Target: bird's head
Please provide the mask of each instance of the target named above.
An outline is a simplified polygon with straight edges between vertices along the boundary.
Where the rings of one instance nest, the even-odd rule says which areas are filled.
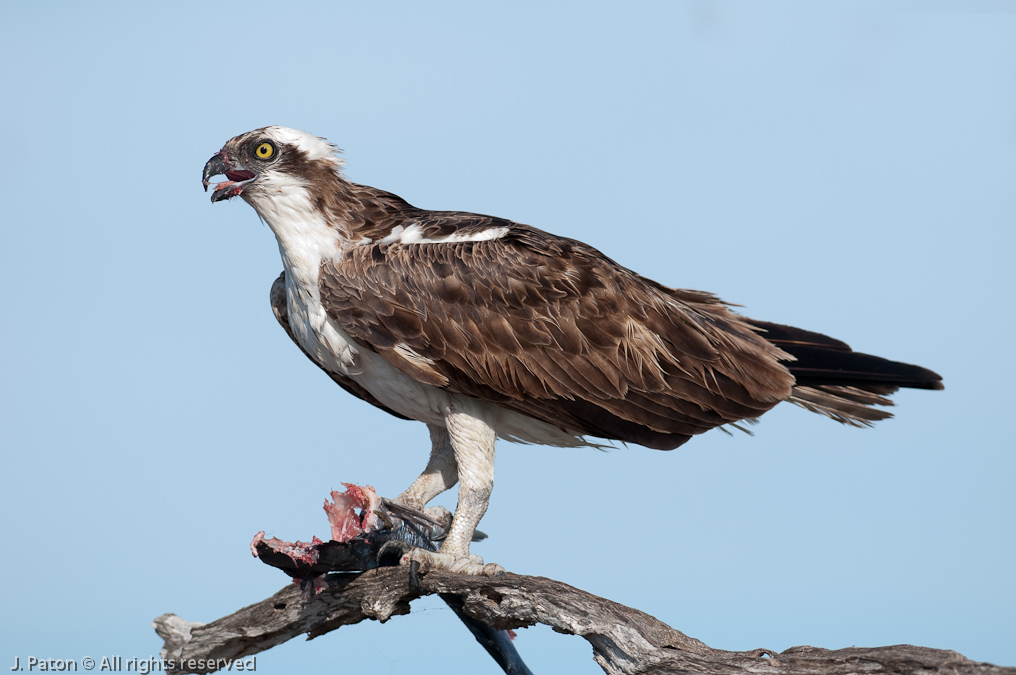
[[[224,175],[226,179],[213,185],[212,203],[240,196],[257,209],[260,202],[293,188],[303,188],[325,177],[334,178],[343,164],[337,155],[338,149],[326,140],[304,132],[284,127],[268,126],[236,136],[227,142],[220,151],[210,158],[203,169],[202,182],[206,192],[214,176]]]

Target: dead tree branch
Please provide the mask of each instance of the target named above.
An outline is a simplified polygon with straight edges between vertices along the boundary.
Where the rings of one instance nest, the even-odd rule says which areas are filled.
[[[296,584],[290,584],[271,597],[208,624],[189,623],[170,613],[159,617],[153,625],[165,642],[162,657],[180,662],[195,659],[234,659],[256,654],[306,632],[310,639],[369,618],[385,622],[390,616],[409,613],[412,599],[437,592],[461,597],[466,613],[500,630],[543,623],[562,633],[580,635],[592,645],[594,660],[609,674],[667,673],[847,675],[857,673],[891,673],[1016,675],[1016,669],[975,662],[955,652],[906,645],[832,650],[797,646],[778,654],[764,648],[742,653],[714,649],[642,612],[593,595],[551,579],[510,574],[500,578],[471,577],[434,570],[420,576],[417,588],[411,588],[409,570],[403,567],[377,569],[361,574],[330,574],[327,589],[307,599]],[[206,673],[213,669],[174,669],[174,672]]]

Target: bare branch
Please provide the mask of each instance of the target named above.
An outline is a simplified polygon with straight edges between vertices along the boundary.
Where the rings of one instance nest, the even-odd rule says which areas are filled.
[[[1016,675],[1016,670],[971,661],[954,652],[906,645],[887,647],[831,650],[797,646],[778,654],[768,649],[735,652],[713,649],[644,613],[550,579],[509,574],[499,578],[471,577],[434,570],[420,576],[418,588],[411,588],[409,568],[393,566],[358,574],[330,574],[327,588],[308,600],[294,583],[269,598],[208,624],[189,623],[170,613],[157,618],[153,624],[165,643],[163,657],[177,662],[195,659],[233,659],[255,654],[306,632],[311,638],[366,619],[385,621],[393,615],[409,613],[411,599],[435,593],[461,596],[467,614],[500,630],[545,623],[558,632],[582,636],[592,645],[594,660],[609,674],[672,673],[844,675],[856,673],[892,673]],[[211,672],[212,668],[177,669],[172,672]]]

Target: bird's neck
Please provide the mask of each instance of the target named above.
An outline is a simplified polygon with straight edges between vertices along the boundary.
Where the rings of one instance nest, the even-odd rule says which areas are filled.
[[[373,188],[352,183],[336,172],[334,179],[322,184],[295,183],[271,189],[270,198],[251,203],[276,236],[287,275],[301,286],[316,285],[319,269],[323,261],[340,258],[348,247],[372,243],[381,239],[406,220],[414,209],[398,197]]]
[[[308,186],[295,184],[273,192],[270,199],[261,199],[252,205],[276,236],[287,277],[301,287],[316,286],[319,267],[323,261],[338,256],[348,243],[350,232],[339,223],[334,223],[327,212],[318,205]]]

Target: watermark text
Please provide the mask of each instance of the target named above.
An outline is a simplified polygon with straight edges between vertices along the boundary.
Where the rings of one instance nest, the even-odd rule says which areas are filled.
[[[145,658],[117,656],[88,657],[76,658],[46,658],[34,656],[16,656],[10,670],[16,672],[77,672],[88,671],[112,673],[135,673],[142,675],[153,673],[180,671],[192,672],[197,671],[256,672],[256,657],[248,657],[244,659],[164,659],[153,656]]]

